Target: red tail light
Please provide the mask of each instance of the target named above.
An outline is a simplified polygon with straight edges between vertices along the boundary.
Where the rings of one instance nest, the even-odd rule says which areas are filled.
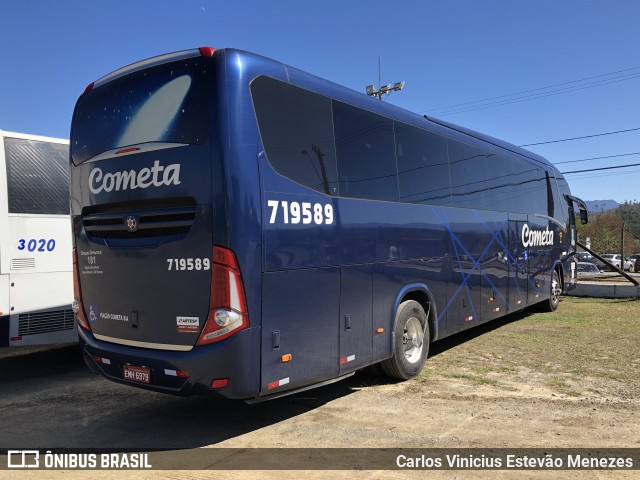
[[[84,307],[83,305],[78,273],[77,256],[75,248],[73,251],[73,277],[74,291],[73,310],[76,315],[78,325],[85,330],[90,332],[91,328],[87,319]]]
[[[206,322],[197,344],[202,345],[216,342],[224,339],[249,326],[249,321],[243,285],[238,265],[235,256],[231,250],[214,245],[210,305],[210,311]]]

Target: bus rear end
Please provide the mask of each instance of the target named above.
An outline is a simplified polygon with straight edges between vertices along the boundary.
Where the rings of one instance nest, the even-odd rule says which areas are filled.
[[[231,398],[254,397],[259,389],[257,357],[247,353],[255,340],[248,313],[241,272],[234,252],[228,248],[224,172],[215,111],[215,57],[213,49],[204,48],[157,57],[120,69],[90,85],[78,101],[74,113],[71,134],[71,195],[74,232],[74,302],[85,363],[111,380],[179,395],[219,393]]]

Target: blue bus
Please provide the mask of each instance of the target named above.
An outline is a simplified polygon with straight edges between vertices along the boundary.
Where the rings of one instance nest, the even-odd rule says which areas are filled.
[[[148,59],[113,72],[89,85],[75,105],[71,130],[71,202],[74,237],[74,303],[83,355],[88,366],[115,382],[179,395],[212,394],[252,401],[269,399],[339,380],[367,366],[379,363],[386,374],[403,380],[417,375],[424,365],[431,342],[532,305],[555,311],[561,293],[575,286],[576,204],[583,222],[587,222],[585,203],[572,196],[561,173],[544,158],[499,140],[435,119],[414,114],[273,60],[239,50],[204,47]]]

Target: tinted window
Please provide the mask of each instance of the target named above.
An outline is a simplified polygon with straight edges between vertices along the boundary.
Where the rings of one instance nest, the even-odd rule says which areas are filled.
[[[398,200],[398,187],[394,140],[393,121],[379,115],[335,101],[333,103],[338,173],[341,196],[347,197],[382,200]]]
[[[483,202],[483,208],[500,211],[514,211],[514,201],[518,194],[519,190],[515,176],[514,160],[497,155],[493,155],[486,158],[487,194]]]
[[[203,143],[208,136],[209,114],[206,80],[210,64],[206,59],[199,57],[165,64],[135,72],[113,80],[90,91],[79,99],[74,114],[71,136],[71,150],[73,161],[77,165],[96,155],[112,149],[145,142]]]
[[[449,203],[450,194],[449,175],[449,168],[447,156],[447,144],[445,138],[402,123],[395,123],[396,152],[397,156],[400,201],[406,202],[441,205]]]
[[[487,208],[482,206],[486,199],[488,186],[487,181],[486,165],[487,159],[492,154],[466,144],[448,139],[452,199],[451,204],[458,207],[477,208]]]
[[[68,145],[61,144],[12,138],[5,138],[5,145],[7,173],[9,213],[44,214],[69,214],[69,162],[68,155],[69,149]]]
[[[331,195],[337,195],[337,180],[331,104],[330,99],[267,77],[259,77],[252,82],[251,89],[258,123],[266,155],[273,168],[282,175],[313,189]]]
[[[565,195],[570,195],[570,190],[568,184],[562,175],[558,173],[556,179],[561,199],[561,208],[564,215],[565,221],[567,225],[572,220],[569,211],[569,202],[565,197]]]
[[[510,211],[514,212],[529,213],[534,213],[546,215],[548,211],[547,192],[544,171],[532,164],[523,160],[515,159],[506,159],[504,166],[504,171],[505,182],[508,186],[510,190],[509,194],[510,200]]]
[[[564,212],[566,204],[566,200],[560,197],[556,177],[556,171],[549,175],[551,176],[551,189],[553,197],[553,201],[554,211],[553,217],[561,223],[565,225],[566,219]],[[560,176],[559,172],[557,172],[557,175]]]

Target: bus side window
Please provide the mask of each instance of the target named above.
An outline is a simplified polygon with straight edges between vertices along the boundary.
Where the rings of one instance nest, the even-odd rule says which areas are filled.
[[[338,195],[338,190],[332,121],[331,100],[322,96],[271,78],[262,76],[255,79],[251,85],[251,89],[260,132],[267,159],[273,168],[283,176],[312,189],[333,196]]]
[[[341,196],[355,198],[394,201],[398,201],[398,187],[394,140],[393,121],[387,118],[334,100],[333,105],[338,171]]]
[[[416,203],[436,205],[448,205],[450,201],[450,185],[446,138],[399,122],[395,122],[396,151],[398,166],[398,179],[401,202]]]

